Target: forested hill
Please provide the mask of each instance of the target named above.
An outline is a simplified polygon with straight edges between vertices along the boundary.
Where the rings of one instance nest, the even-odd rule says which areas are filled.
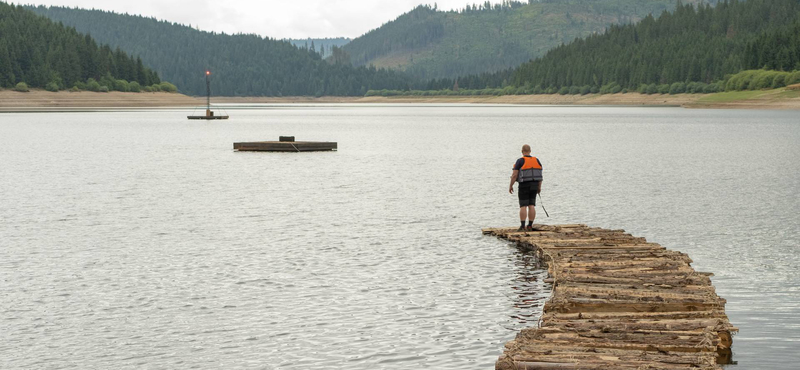
[[[754,0],[740,1],[732,0],[717,4],[714,8],[704,4],[696,8],[690,5],[679,6],[674,12],[662,14],[659,18],[648,17],[637,24],[611,27],[606,34],[592,36],[552,50],[543,57],[520,66],[513,74],[510,81],[513,85],[533,88],[596,87],[615,84],[623,88],[636,89],[644,85],[719,81],[744,69],[762,68],[791,69],[800,67],[795,22],[800,19],[800,0]]]
[[[31,87],[47,88],[53,90],[70,88],[78,84],[83,85],[88,79],[101,80],[111,80],[112,85],[116,80],[126,80],[125,84],[130,81],[142,86],[147,86],[160,82],[157,74],[143,65],[142,61],[126,54],[118,49],[113,50],[107,45],[98,45],[90,36],[80,34],[73,28],[69,28],[38,15],[22,7],[0,2],[0,87],[12,87],[22,82]]]
[[[429,6],[420,6],[390,22],[355,39],[344,47],[354,64],[398,68],[418,78],[453,77],[495,71],[517,66],[539,56],[556,46],[593,33],[602,33],[610,24],[625,24],[635,22],[650,14],[674,9],[677,0],[530,0],[525,2],[508,1],[498,4],[469,5],[459,11],[441,11]],[[684,0],[683,3],[698,4],[704,0]],[[705,0],[705,3],[716,3],[716,0]]]
[[[297,48],[288,42],[252,35],[239,34],[231,35],[200,31],[188,26],[138,16],[95,10],[40,6],[29,8],[49,18],[90,34],[99,41],[114,45],[141,57],[145,64],[155,69],[163,78],[176,84],[185,93],[193,95],[205,95],[204,70],[212,70],[212,93],[216,95],[233,96],[259,96],[364,95],[369,89],[406,89],[410,83],[409,78],[401,73],[373,68],[355,67],[342,63],[331,63],[322,60],[319,54]]]
[[[744,63],[746,69],[764,69],[784,71],[800,71],[800,15],[794,23],[765,32],[749,43],[745,49]]]
[[[351,41],[351,38],[338,37],[336,38],[320,38],[312,39],[314,38],[300,39],[284,39],[293,45],[299,48],[303,48],[308,50],[317,52],[322,58],[326,58],[332,54],[333,47],[337,47],[339,48],[345,45]]]

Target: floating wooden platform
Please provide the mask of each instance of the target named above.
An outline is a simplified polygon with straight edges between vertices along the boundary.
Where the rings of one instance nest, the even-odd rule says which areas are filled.
[[[225,115],[226,116],[207,116],[203,115],[205,116],[187,116],[188,119],[193,120],[218,120],[229,119],[229,116]]]
[[[573,369],[721,369],[720,364],[731,363],[732,334],[739,330],[731,325],[724,311],[726,300],[717,296],[710,279],[713,274],[697,272],[689,265],[693,261],[684,253],[673,251],[639,237],[634,237],[622,230],[609,230],[578,225],[538,226],[535,232],[517,232],[515,228],[484,228],[483,233],[516,242],[520,249],[534,252],[547,267],[553,283],[553,294],[545,305],[539,327],[523,329],[516,338],[506,344],[504,353],[496,363],[496,370]]]
[[[301,152],[324,151],[336,151],[339,145],[335,142],[315,142],[293,141],[262,141],[260,142],[244,142],[234,143],[233,146],[234,150],[241,151],[255,151],[278,152]]]
[[[200,116],[196,115],[193,115],[187,116],[188,119],[193,120],[216,120],[227,119],[230,117],[227,115],[215,115],[215,114],[210,108],[210,102],[209,104],[209,108],[205,110],[205,115]]]

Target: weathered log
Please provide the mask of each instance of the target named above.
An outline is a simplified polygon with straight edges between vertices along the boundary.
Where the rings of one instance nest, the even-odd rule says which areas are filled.
[[[719,369],[718,363],[730,361],[731,333],[738,331],[729,321],[724,311],[726,301],[717,295],[709,277],[714,274],[696,272],[690,265],[692,261],[686,254],[670,250],[619,230],[607,230],[579,225],[537,226],[538,230],[533,232],[519,232],[511,228],[484,229],[482,233],[514,241],[520,250],[533,252],[547,268],[550,277],[545,281],[553,283],[553,295],[545,304],[540,327],[523,329],[514,340],[507,343],[505,352],[497,361],[496,368],[501,370],[574,368],[579,369]]]

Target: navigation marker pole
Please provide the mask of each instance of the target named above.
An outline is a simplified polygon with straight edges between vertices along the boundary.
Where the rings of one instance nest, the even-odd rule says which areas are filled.
[[[207,69],[206,74],[207,96],[207,107],[206,116],[211,116],[210,103],[210,82],[209,77],[211,73]]]
[[[197,116],[193,115],[187,116],[188,119],[195,120],[209,120],[228,119],[229,117],[225,111],[225,115],[216,115],[216,117],[210,107],[210,97],[211,93],[210,86],[210,77],[211,73],[210,70],[206,70],[205,75],[206,80],[207,100],[207,105],[205,115],[201,115]]]

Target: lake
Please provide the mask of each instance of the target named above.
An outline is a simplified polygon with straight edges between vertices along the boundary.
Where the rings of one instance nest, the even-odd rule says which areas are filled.
[[[0,369],[61,368],[490,369],[508,341],[522,328],[535,325],[550,288],[537,261],[508,243],[481,235],[481,227],[518,226],[517,197],[506,192],[511,170],[523,144],[530,144],[546,169],[542,193],[549,218],[539,209],[539,223],[585,223],[596,227],[619,228],[692,256],[696,270],[713,272],[718,295],[728,300],[727,313],[740,332],[734,339],[734,368],[793,369],[800,353],[800,170],[800,119],[795,111],[691,110],[676,108],[490,106],[472,105],[267,105],[226,107],[231,120],[213,122],[187,121],[190,110],[0,114]],[[339,152],[301,153],[241,153],[232,151],[232,142],[274,140],[280,135],[294,135],[299,140],[338,141]]]

